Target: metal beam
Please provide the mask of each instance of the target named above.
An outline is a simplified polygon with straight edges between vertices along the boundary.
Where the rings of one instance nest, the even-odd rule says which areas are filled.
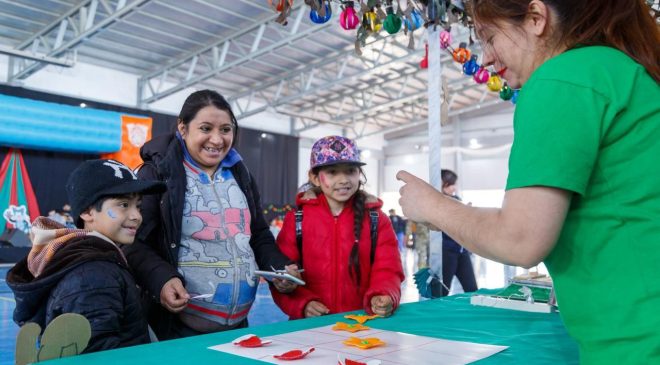
[[[16,57],[26,59],[33,61],[42,62],[59,66],[66,67],[71,67],[75,64],[70,60],[66,60],[34,54],[34,53],[18,50],[8,48],[0,45],[0,54],[4,54],[12,57]]]
[[[57,57],[72,49],[86,39],[103,29],[113,24],[128,14],[138,9],[150,0],[135,0],[122,7],[118,7],[111,13],[107,13],[108,8],[103,6],[104,13],[98,6],[98,0],[88,0],[79,4],[20,44],[15,50],[24,50],[30,46],[34,53],[43,48],[46,57]],[[8,82],[24,79],[43,68],[48,64],[40,60],[34,60],[34,62],[18,62],[16,73],[14,69],[9,69]],[[49,44],[46,40],[55,37],[53,45]],[[96,22],[96,18],[106,16],[101,20]]]
[[[254,23],[249,27],[236,32],[229,36],[206,46],[199,50],[188,54],[182,57],[163,68],[142,76],[141,81],[142,88],[139,92],[140,97],[138,102],[141,106],[158,100],[213,77],[218,74],[267,54],[281,47],[289,45],[298,40],[308,37],[333,25],[330,21],[325,24],[313,26],[293,34],[288,34],[284,37],[264,47],[258,47],[261,40],[260,36],[267,32],[267,27],[282,28],[280,24],[273,22],[279,16],[276,13]],[[212,58],[218,48],[228,48],[235,49],[241,55],[229,62],[225,62],[221,65],[217,64],[213,68],[203,67],[195,68],[192,61],[198,58]],[[179,78],[174,85],[164,89],[165,85],[154,87],[153,83],[161,79],[164,74],[173,77],[177,69],[184,68],[191,69],[191,65],[194,70],[192,77],[183,79]],[[248,34],[256,34],[257,38],[250,44],[241,43],[240,39]],[[303,5],[301,1],[294,6],[293,11],[298,9],[302,10]]]
[[[265,102],[255,107],[249,106],[239,109],[237,117],[241,118],[260,113],[271,107],[276,107],[319,92],[341,84],[388,69],[395,63],[402,62],[412,57],[421,55],[422,51],[414,51],[403,56],[383,61],[379,64],[375,64],[372,68],[360,70],[356,73],[349,73],[342,65],[342,58],[349,57],[354,57],[354,50],[351,49],[320,63],[309,66],[299,71],[293,72],[283,78],[254,86],[251,90],[231,97],[229,102],[235,102],[242,98],[260,95]],[[320,74],[320,69],[335,68],[333,79],[323,79],[315,77],[317,83],[313,86],[308,82],[313,76]],[[266,96],[266,91],[270,93],[272,97]]]

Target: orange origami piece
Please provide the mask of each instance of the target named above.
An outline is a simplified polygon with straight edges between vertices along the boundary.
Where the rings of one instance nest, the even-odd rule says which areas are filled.
[[[336,325],[332,327],[332,330],[339,331],[345,331],[353,333],[356,332],[370,329],[370,327],[365,326],[362,324],[350,324],[342,322],[336,322]]]
[[[357,347],[361,349],[368,349],[374,347],[385,345],[386,343],[377,338],[365,338],[351,337],[347,340],[343,341],[345,345]]]
[[[351,319],[352,319],[356,321],[361,324],[363,324],[367,321],[381,316],[375,315],[355,314],[351,314],[349,315],[345,315],[344,318]]]

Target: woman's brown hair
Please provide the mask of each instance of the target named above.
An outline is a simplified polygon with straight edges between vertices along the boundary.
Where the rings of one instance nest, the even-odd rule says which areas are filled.
[[[557,42],[566,46],[570,49],[578,45],[601,45],[617,48],[643,66],[656,81],[660,83],[660,29],[645,0],[541,0],[555,12],[558,18],[555,33],[560,35]],[[492,23],[498,20],[505,20],[521,25],[527,14],[529,0],[471,0],[469,6],[469,12],[476,23]]]

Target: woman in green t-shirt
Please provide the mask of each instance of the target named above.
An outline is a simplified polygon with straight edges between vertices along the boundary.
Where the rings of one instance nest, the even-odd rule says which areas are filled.
[[[472,208],[445,196],[420,179],[404,171],[396,175],[404,183],[399,201],[405,215],[414,221],[427,223],[448,234],[464,247],[477,254],[506,264],[531,267],[543,261],[552,275],[563,320],[569,333],[579,342],[581,362],[589,364],[620,363],[660,363],[660,235],[660,174],[657,167],[660,150],[660,34],[655,12],[642,0],[472,0],[469,10],[484,51],[483,64],[496,70],[512,88],[521,88],[514,116],[514,140],[509,161],[509,174],[502,209]]]

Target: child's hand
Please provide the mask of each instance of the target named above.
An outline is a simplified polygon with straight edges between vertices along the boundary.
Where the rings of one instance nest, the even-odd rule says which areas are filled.
[[[393,303],[391,297],[383,295],[379,296],[375,296],[371,298],[371,308],[374,314],[381,315],[379,316],[387,317],[391,315],[393,310]]]
[[[305,307],[304,311],[304,315],[306,318],[313,317],[321,316],[329,313],[329,309],[322,303],[318,301],[310,301]]]
[[[173,313],[177,313],[183,310],[186,306],[190,297],[190,296],[184,287],[181,281],[178,277],[174,277],[165,283],[160,293],[160,302],[167,310]]]
[[[281,293],[289,293],[297,288],[297,284],[285,279],[273,278],[272,281],[277,290]],[[286,266],[285,267],[287,273],[302,280],[300,273],[298,272],[298,268],[297,264],[291,264]]]

